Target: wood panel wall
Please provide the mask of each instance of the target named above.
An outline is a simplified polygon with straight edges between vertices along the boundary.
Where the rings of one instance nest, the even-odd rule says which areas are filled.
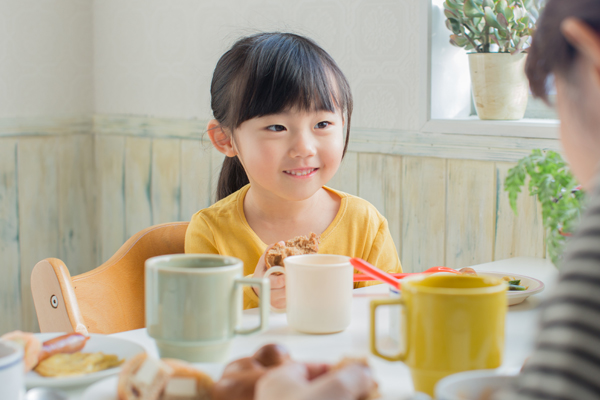
[[[43,135],[0,135],[0,328],[0,334],[13,329],[37,330],[37,320],[33,308],[29,279],[31,270],[37,261],[49,257],[58,257],[64,260],[72,275],[80,274],[99,265],[111,256],[131,235],[148,226],[169,221],[188,220],[194,212],[212,204],[223,156],[202,139],[202,128],[190,131],[187,123],[153,121],[154,133],[125,117],[96,119],[94,131],[58,132],[54,129]],[[501,185],[509,168],[532,148],[554,146],[549,140],[528,142],[508,140],[504,149],[495,137],[487,142],[477,136],[461,150],[455,145],[461,141],[454,137],[424,135],[411,137],[409,133],[396,140],[388,133],[382,133],[383,140],[376,144],[365,134],[359,132],[330,186],[367,199],[386,216],[405,271],[417,272],[438,264],[455,268],[517,256],[545,257],[545,247],[540,208],[533,197],[519,197],[519,216],[514,216]],[[444,147],[438,152],[432,146],[432,142]],[[467,146],[479,146],[481,153]],[[386,141],[397,140],[388,146]]]

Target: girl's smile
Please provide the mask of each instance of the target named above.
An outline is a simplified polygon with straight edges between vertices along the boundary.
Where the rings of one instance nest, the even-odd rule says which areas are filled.
[[[313,177],[317,172],[320,168],[299,168],[297,169],[288,170],[282,171],[286,174],[289,175],[293,178],[298,179],[305,179]]]

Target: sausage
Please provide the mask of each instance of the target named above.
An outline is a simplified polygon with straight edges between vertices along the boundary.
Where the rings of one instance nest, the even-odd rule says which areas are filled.
[[[41,351],[39,355],[39,362],[55,354],[62,353],[72,353],[82,350],[89,338],[86,336],[79,333],[70,333],[68,334],[51,339],[43,343]]]

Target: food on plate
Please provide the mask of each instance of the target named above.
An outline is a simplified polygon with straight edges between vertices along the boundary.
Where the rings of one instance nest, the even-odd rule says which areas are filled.
[[[278,366],[291,359],[287,350],[282,346],[275,344],[269,344],[260,348],[253,356],[242,358],[232,362],[225,367],[221,379],[215,383],[213,391],[213,400],[250,400],[254,399],[254,392],[257,381],[270,369]]]
[[[221,379],[214,384],[212,400],[253,400],[255,391],[256,384],[261,377],[271,369],[279,366],[292,360],[289,354],[285,347],[275,344],[267,344],[259,349],[253,356],[242,358],[232,362],[225,367]],[[366,358],[344,358],[337,364],[330,367],[329,370],[334,370],[341,369],[349,365],[357,363],[369,367]],[[376,383],[369,394],[360,400],[372,400],[380,397],[377,384]]]
[[[331,370],[338,370],[353,364],[359,364],[364,366],[370,368],[366,357],[359,358],[351,357],[344,357],[341,361],[331,367]],[[371,390],[367,396],[361,398],[360,400],[371,400],[376,399],[382,397],[378,389],[378,384],[375,382]]]
[[[186,362],[173,359],[155,359],[142,352],[131,359],[123,365],[118,381],[117,392],[119,400],[210,400],[214,381],[206,374],[196,369]]]
[[[523,291],[528,289],[528,286],[521,285],[521,280],[516,278],[512,276],[504,276],[502,279],[507,282],[509,291]]]
[[[56,354],[69,353],[74,353],[83,349],[89,337],[78,333],[71,333],[48,340],[44,342],[38,357],[38,363]]]
[[[13,331],[1,336],[0,339],[13,341],[21,345],[24,350],[24,369],[26,373],[32,370],[38,363],[39,355],[42,349],[42,343],[31,333],[19,331]]]
[[[101,352],[89,353],[76,352],[74,353],[60,353],[54,354],[43,360],[33,370],[42,376],[49,377],[60,377],[82,375],[91,373],[115,367],[121,364],[124,360],[119,360],[118,356],[114,355],[108,355]]]
[[[10,340],[20,344],[24,347],[25,372],[28,372],[35,368],[39,363],[55,354],[64,353],[73,353],[82,349],[89,338],[79,333],[71,333],[54,338],[42,343],[32,333],[17,331],[4,334],[0,339]]]
[[[318,252],[318,247],[320,240],[320,236],[313,233],[311,233],[307,236],[299,236],[285,242],[285,245],[276,244],[266,253],[265,261],[267,268],[274,266],[284,266],[283,261],[286,257],[294,255],[313,254]]]
[[[477,275],[476,271],[473,268],[467,267],[463,268],[462,268],[457,271],[461,274],[466,275]]]

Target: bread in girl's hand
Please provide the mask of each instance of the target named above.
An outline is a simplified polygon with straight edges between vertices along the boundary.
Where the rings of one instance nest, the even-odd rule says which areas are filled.
[[[285,242],[285,245],[276,244],[266,253],[265,261],[267,268],[274,266],[284,266],[283,261],[286,257],[294,255],[312,254],[317,253],[320,240],[320,236],[313,233],[311,233],[307,236],[298,236]]]
[[[207,375],[181,360],[169,359],[160,360],[149,357],[144,352],[132,358],[124,364],[119,375],[117,390],[119,400],[210,400],[213,383],[212,379]]]
[[[331,367],[331,371],[339,370],[350,365],[355,364],[359,364],[366,367],[370,369],[370,367],[366,358],[367,357],[344,357],[341,361]],[[369,393],[365,396],[360,398],[359,400],[372,400],[382,397],[378,389],[378,385],[375,381],[374,384]]]

